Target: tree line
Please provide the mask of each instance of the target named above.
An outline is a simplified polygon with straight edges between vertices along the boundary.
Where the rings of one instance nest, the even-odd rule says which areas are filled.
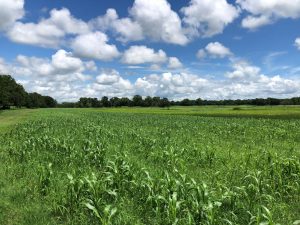
[[[89,98],[83,97],[79,99],[79,101],[74,103],[70,102],[64,102],[60,104],[58,104],[58,107],[75,108],[90,108],[111,107],[121,107],[123,106],[134,107],[138,106],[143,107],[171,107],[171,102],[167,99],[169,98],[151,97],[149,96],[145,98],[139,95],[135,95],[132,99],[125,97],[120,98],[116,97],[109,98],[105,96],[98,100],[97,98]]]
[[[232,100],[205,100],[200,98],[193,100],[189,99],[185,99],[178,101],[172,101],[167,98],[155,97],[148,96],[144,97],[136,95],[131,98],[123,97],[122,98],[116,97],[109,98],[105,96],[100,99],[94,98],[82,97],[76,102],[63,102],[58,104],[56,100],[49,96],[44,96],[35,92],[33,93],[27,93],[22,85],[18,84],[10,75],[0,75],[0,109],[6,109],[12,106],[16,107],[39,108],[51,108],[55,107],[68,108],[89,108],[112,107],[120,107],[124,106],[131,107],[158,107],[183,106],[189,106],[228,105],[234,106],[237,105],[247,105],[264,106],[269,105],[273,106],[278,105],[300,105],[300,97],[288,98],[284,99],[270,98],[242,99]]]
[[[245,105],[264,106],[271,105],[269,106],[284,105],[300,105],[300,97],[288,98],[289,99],[266,98],[247,99],[227,100],[204,100],[200,98],[195,100],[185,99],[178,101],[171,101],[167,98],[154,97],[148,96],[144,98],[140,95],[136,95],[131,99],[124,97],[120,98],[116,97],[109,98],[105,96],[100,99],[94,98],[90,98],[84,97],[80,98],[78,102],[65,102],[58,104],[58,107],[67,108],[89,108],[112,107],[123,107],[121,106],[134,107],[136,106],[141,107],[159,107],[182,106],[207,106],[211,105],[218,106],[222,106],[226,105],[231,106]]]
[[[23,87],[23,86],[19,84],[9,75],[0,75],[0,109],[8,109],[13,106],[19,108],[23,107],[32,108],[52,108],[57,106],[57,104],[56,100],[49,96],[44,96],[35,92],[33,93],[27,93]]]

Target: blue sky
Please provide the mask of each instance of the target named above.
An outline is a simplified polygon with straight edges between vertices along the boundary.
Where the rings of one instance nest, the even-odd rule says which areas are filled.
[[[83,2],[78,0],[42,0],[38,1],[28,0],[0,0],[0,73],[9,73],[30,92],[37,92],[54,97],[60,101],[75,101],[80,97],[125,96],[130,97],[136,94],[165,97],[172,99],[193,98],[214,99],[228,99],[266,97],[276,97],[280,98],[300,96],[300,0],[238,0],[234,1],[218,0],[213,1],[203,0],[152,0],[122,0],[100,1],[88,0]]]

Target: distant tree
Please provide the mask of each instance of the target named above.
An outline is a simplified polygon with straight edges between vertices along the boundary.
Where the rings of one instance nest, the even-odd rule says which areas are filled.
[[[24,89],[22,85],[16,83],[16,81],[9,75],[0,75],[0,108],[9,108],[10,106],[14,106],[19,107],[24,106],[26,103],[26,98],[27,94]]]
[[[267,105],[267,100],[262,98],[257,98],[252,100],[252,104],[259,106],[262,106]]]
[[[138,95],[135,95],[132,100],[133,104],[133,106],[143,106],[143,101],[142,96]]]
[[[110,103],[108,97],[107,96],[103,96],[101,100],[101,102],[102,106],[106,107],[110,107]]]
[[[0,75],[0,108],[10,108],[10,106],[20,107],[25,106],[29,108],[50,107],[56,107],[57,102],[56,101],[56,100],[49,96],[43,96],[37,93],[27,93],[23,87],[23,86],[17,83],[16,82],[10,75]]]
[[[12,97],[11,95],[11,100],[14,106],[19,107],[19,108],[23,106],[25,106],[26,102],[27,94],[22,85],[16,84],[14,88],[13,87]]]
[[[281,99],[280,104],[281,105],[293,105],[293,101],[290,99]]]
[[[51,97],[49,96],[43,96],[45,103],[46,107],[49,108],[53,108],[57,106],[57,101]]]
[[[45,100],[42,95],[39,94],[35,92],[33,93],[29,93],[27,96],[26,106],[29,108],[45,108],[46,106]]]
[[[89,98],[83,97],[79,99],[78,104],[77,102],[78,107],[83,108],[95,108],[100,107],[100,103],[97,98]]]
[[[199,106],[203,104],[203,100],[200,98],[199,98],[195,100],[195,104]]]
[[[120,99],[121,106],[130,106],[132,104],[130,99],[126,97],[124,97]]]
[[[61,108],[73,108],[78,107],[77,104],[78,103],[70,102],[63,102],[56,105],[58,106],[56,107]]]
[[[176,103],[173,99],[171,102],[170,100],[170,105],[173,106],[177,105],[176,104]]]
[[[189,106],[193,105],[192,101],[188,99],[184,99],[182,100],[180,105],[185,106]]]
[[[118,97],[114,97],[110,99],[110,105],[113,107],[119,107],[123,104],[121,104],[121,101]]]
[[[300,105],[300,97],[293,97],[295,98],[291,98],[291,100],[293,103],[293,105]]]
[[[89,98],[89,100],[91,107],[96,108],[100,107],[101,105],[100,100],[99,102],[97,98]]]
[[[280,99],[272,98],[267,98],[266,101],[267,104],[270,105],[279,105],[280,103]]]
[[[238,99],[234,101],[232,99],[232,101],[234,105],[244,105],[244,101],[242,100]]]
[[[152,106],[155,106],[153,107],[158,106],[159,106],[160,100],[161,100],[160,97],[153,97],[152,100]]]
[[[153,103],[152,97],[148,96],[144,99],[144,106],[147,107],[151,107]]]
[[[11,90],[15,83],[14,79],[11,76],[7,75],[1,75],[0,78],[0,104],[1,108],[9,108],[12,104],[11,98],[12,94],[12,90]]]
[[[89,107],[88,103],[88,99],[84,97],[82,97],[79,99],[78,106],[81,108],[88,108]]]
[[[159,103],[159,107],[165,108],[165,107],[169,108],[170,107],[170,103],[168,99],[169,98],[162,98]]]

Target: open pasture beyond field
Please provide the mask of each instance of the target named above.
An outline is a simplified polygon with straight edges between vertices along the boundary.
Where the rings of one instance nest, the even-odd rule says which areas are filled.
[[[0,224],[32,225],[49,224],[99,224],[103,225],[114,224],[124,225],[139,224],[176,224],[185,225],[192,224],[219,225],[226,224],[281,225],[300,224],[300,164],[300,107],[232,107],[177,107],[166,109],[121,108],[117,109],[59,109],[11,110],[0,113]]]

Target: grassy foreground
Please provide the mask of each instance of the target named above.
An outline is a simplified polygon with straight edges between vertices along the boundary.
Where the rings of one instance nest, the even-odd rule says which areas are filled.
[[[300,120],[296,119],[300,114],[299,107],[241,107],[237,111],[231,107],[179,107],[168,109],[159,109],[66,109],[13,110],[0,113],[0,224],[238,224],[299,224],[300,212]]]

